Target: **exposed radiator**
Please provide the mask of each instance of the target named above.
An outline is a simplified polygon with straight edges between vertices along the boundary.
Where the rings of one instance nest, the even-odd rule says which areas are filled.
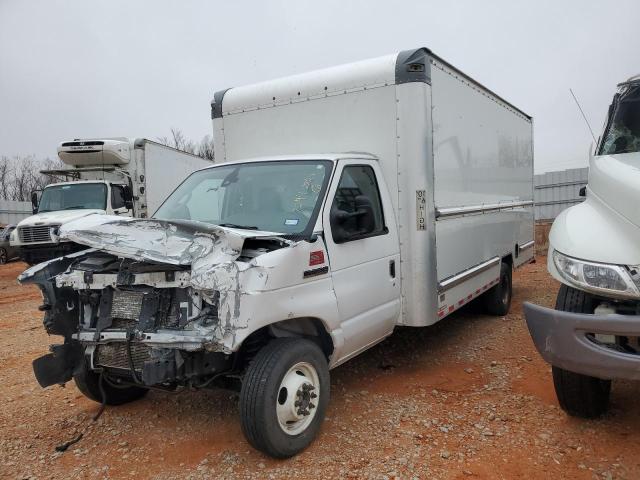
[[[128,359],[127,346],[126,342],[113,342],[108,344],[98,345],[94,354],[94,364],[103,367],[130,370]],[[150,359],[151,348],[145,344],[137,343],[131,343],[131,354],[135,371],[142,371],[142,367],[145,361]]]

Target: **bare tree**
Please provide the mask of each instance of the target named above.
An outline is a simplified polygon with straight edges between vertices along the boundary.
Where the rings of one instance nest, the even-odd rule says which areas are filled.
[[[214,149],[213,138],[207,134],[202,140],[198,146],[197,152],[196,154],[201,157],[210,161],[214,161]]]
[[[0,158],[0,198],[11,200],[28,201],[33,191],[42,189],[47,185],[57,180],[53,177],[39,173],[41,169],[49,169],[60,168],[61,162],[47,158],[43,160],[39,160],[32,156],[15,155],[11,158],[4,156]]]
[[[0,159],[0,199],[8,199],[9,195],[9,190],[11,170],[11,163],[9,158],[3,155]]]
[[[207,134],[200,143],[193,142],[186,137],[180,129],[172,127],[170,130],[171,136],[158,137],[157,140],[160,143],[185,152],[193,154],[212,161],[214,160],[213,139]]]

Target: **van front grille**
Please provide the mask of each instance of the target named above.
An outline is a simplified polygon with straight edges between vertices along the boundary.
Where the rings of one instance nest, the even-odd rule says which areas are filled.
[[[27,243],[50,242],[51,238],[50,230],[58,226],[59,225],[46,225],[42,226],[37,226],[19,227],[18,232],[19,238],[22,243]]]

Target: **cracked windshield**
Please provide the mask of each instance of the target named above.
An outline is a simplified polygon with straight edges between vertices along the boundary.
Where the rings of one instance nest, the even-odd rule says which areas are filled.
[[[600,153],[601,155],[627,153],[636,152],[640,152],[640,78],[629,85],[623,86],[621,91],[615,97],[609,111],[609,119],[607,123],[604,139]]]
[[[175,219],[194,220],[234,228],[275,232],[289,235],[306,233],[313,228],[320,205],[319,199],[326,188],[331,168],[331,161],[305,161],[301,160],[236,164],[211,168],[194,173],[168,198],[153,217],[168,220]]]

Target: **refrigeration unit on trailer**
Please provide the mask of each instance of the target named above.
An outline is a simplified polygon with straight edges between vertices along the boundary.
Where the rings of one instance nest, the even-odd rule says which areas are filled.
[[[67,342],[33,363],[36,376],[43,386],[72,379],[89,398],[102,399],[98,386],[103,381],[108,404],[137,399],[152,387],[171,388],[224,386],[239,389],[242,430],[253,446],[275,457],[290,457],[308,445],[319,430],[329,398],[329,371],[390,335],[396,326],[431,326],[478,296],[491,314],[505,315],[511,302],[511,270],[533,259],[533,163],[531,118],[425,48],[215,93],[212,105],[216,165],[191,174],[168,198],[150,220],[92,216],[63,225],[59,236],[96,249],[25,271],[20,281],[42,286],[48,304],[75,306],[45,311],[47,330],[64,334]]]
[[[212,163],[196,156],[143,138],[132,139],[120,138],[80,139],[63,142],[58,146],[58,157],[70,168],[41,171],[59,180],[44,188],[39,197],[35,191],[32,195],[33,215],[20,222],[11,239],[11,245],[19,250],[22,259],[32,264],[58,257],[85,247],[59,238],[58,231],[61,225],[72,220],[96,213],[124,216],[148,217],[155,211],[166,196],[190,173]]]

